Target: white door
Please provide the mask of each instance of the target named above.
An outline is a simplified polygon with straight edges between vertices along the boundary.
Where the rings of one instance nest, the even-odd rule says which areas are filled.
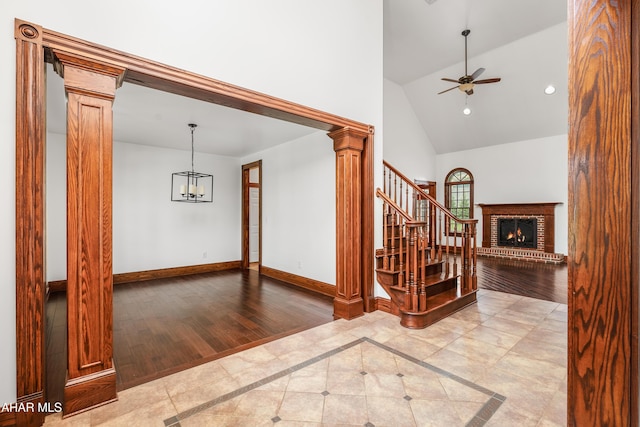
[[[249,262],[251,263],[259,261],[259,232],[260,234],[259,226],[260,222],[259,221],[260,216],[259,207],[259,199],[260,195],[259,188],[251,187],[249,190]]]

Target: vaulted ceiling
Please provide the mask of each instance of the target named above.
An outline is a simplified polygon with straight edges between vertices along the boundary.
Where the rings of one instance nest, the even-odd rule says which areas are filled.
[[[384,0],[384,77],[402,86],[409,101],[437,153],[445,153],[567,133],[567,73],[568,61],[566,20],[567,16],[567,3],[559,0]],[[474,86],[474,95],[468,96],[457,89],[437,95],[456,84],[440,80],[444,77],[456,80],[465,74],[464,53],[464,38],[461,34],[464,29],[471,29],[468,39],[468,74],[481,67],[486,69],[479,79],[498,77],[502,79],[499,83]],[[554,95],[545,95],[544,89],[551,83],[558,89]],[[462,112],[466,104],[473,113],[466,117]]]
[[[556,0],[384,0],[384,77],[402,87],[436,152],[443,153],[567,133],[567,62],[566,1]],[[313,129],[133,85],[125,84],[118,92],[114,108],[114,138],[120,141],[183,149],[190,149],[190,135],[187,123],[207,123],[195,130],[196,150],[228,156],[241,157],[317,131]],[[457,79],[464,74],[464,39],[460,33],[467,28],[471,30],[468,40],[469,74],[480,67],[487,69],[480,78],[501,77],[502,82],[474,87],[474,95],[468,97],[457,89],[436,95],[455,84],[442,81],[442,77]],[[59,133],[65,132],[64,93],[61,79],[50,72],[48,82],[48,130]],[[542,92],[548,84],[554,84],[558,91],[550,97]],[[466,103],[473,111],[468,117],[461,113]]]

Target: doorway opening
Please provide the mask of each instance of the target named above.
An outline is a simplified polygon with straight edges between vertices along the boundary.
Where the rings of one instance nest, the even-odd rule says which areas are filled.
[[[242,237],[242,268],[259,271],[262,263],[262,214],[262,161],[260,160],[242,166]]]

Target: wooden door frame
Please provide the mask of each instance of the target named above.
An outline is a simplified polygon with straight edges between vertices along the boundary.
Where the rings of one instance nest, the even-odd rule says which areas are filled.
[[[373,173],[373,127],[369,125],[233,85],[46,29],[36,24],[16,19],[14,36],[16,45],[16,183],[16,228],[16,341],[17,367],[16,371],[17,401],[21,403],[44,403],[45,363],[45,315],[44,304],[46,296],[44,235],[45,179],[44,171],[46,140],[46,102],[45,65],[50,62],[59,67],[59,55],[65,55],[75,60],[78,66],[85,66],[89,77],[111,68],[124,70],[122,81],[262,115],[322,130],[332,134],[345,130],[352,139],[361,137],[359,174],[344,182],[336,182],[336,196],[349,201],[351,206],[358,205],[359,209],[342,212],[337,211],[336,215],[359,224],[360,235],[354,237],[359,241],[357,254],[351,251],[357,246],[336,244],[337,259],[355,259],[359,261],[336,273],[336,287],[344,289],[350,303],[357,303],[365,306],[358,311],[373,311],[373,202],[374,198]],[[15,414],[19,425],[42,425],[45,414],[33,412]],[[337,242],[347,241],[341,229],[336,229]],[[342,313],[334,303],[334,315]],[[104,298],[113,298],[107,289]],[[87,338],[100,340],[105,337],[92,336]]]
[[[262,184],[262,159],[248,164],[242,165],[242,256],[241,265],[243,269],[248,269],[250,264],[250,189],[252,186],[250,182],[250,170],[256,168],[259,170],[258,179],[259,203],[259,266],[262,266]]]

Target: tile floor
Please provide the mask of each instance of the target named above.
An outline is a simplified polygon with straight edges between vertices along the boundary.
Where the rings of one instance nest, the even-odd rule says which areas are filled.
[[[117,402],[65,419],[58,414],[47,416],[45,426],[277,426],[477,426],[562,426],[566,424],[566,391],[567,305],[491,291],[479,290],[477,303],[425,329],[411,330],[401,327],[397,317],[378,311],[350,321],[339,320],[216,361],[120,392]]]

